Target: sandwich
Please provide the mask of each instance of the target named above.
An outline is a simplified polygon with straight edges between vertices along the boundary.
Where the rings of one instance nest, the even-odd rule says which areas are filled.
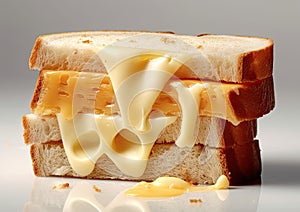
[[[193,183],[215,183],[219,176],[224,175],[234,184],[247,182],[259,178],[261,173],[261,160],[259,143],[257,137],[257,119],[270,112],[274,107],[274,88],[272,75],[273,57],[273,41],[265,38],[222,35],[207,35],[189,36],[158,32],[102,31],[78,32],[44,35],[37,38],[29,60],[29,68],[40,71],[30,106],[31,114],[23,115],[24,137],[25,143],[30,146],[30,152],[35,176],[55,176],[100,179],[112,179],[142,181],[151,181],[162,176],[178,177]]]

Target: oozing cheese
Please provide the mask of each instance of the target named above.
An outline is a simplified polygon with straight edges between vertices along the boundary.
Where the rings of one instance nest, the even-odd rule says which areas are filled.
[[[105,153],[124,174],[136,177],[141,176],[145,170],[152,147],[160,134],[166,126],[176,121],[180,110],[182,119],[180,136],[175,142],[180,147],[193,147],[198,130],[198,115],[214,114],[221,117],[234,117],[226,108],[226,94],[233,87],[218,83],[204,83],[193,80],[180,80],[173,77],[174,73],[183,66],[186,56],[176,60],[168,55],[156,54],[141,54],[107,67],[108,75],[97,73],[82,73],[70,71],[44,71],[44,83],[47,87],[41,97],[35,109],[35,113],[51,114],[54,110],[57,115],[62,137],[63,144],[69,161],[73,169],[81,176],[86,176],[93,171],[96,161]]]
[[[77,105],[73,106],[73,116],[70,120],[69,113],[63,112],[57,115],[58,121],[60,126],[64,147],[72,168],[79,174],[83,176],[89,175],[94,168],[96,162],[102,154],[106,154],[124,174],[137,177],[142,175],[146,167],[148,158],[153,145],[161,132],[165,127],[176,120],[175,116],[167,117],[155,114],[151,116],[152,108],[158,96],[175,72],[182,64],[175,60],[167,56],[140,55],[117,65],[109,72],[120,114],[115,116],[77,114]],[[198,114],[198,104],[195,100],[201,91],[200,86],[194,86],[190,88],[186,88],[182,83],[178,82],[169,85],[177,91],[180,102],[184,102],[181,107],[184,112],[182,136],[178,138],[178,146],[192,146],[194,142],[194,131]],[[198,90],[194,96],[192,90]],[[185,144],[188,139],[189,143]],[[82,88],[86,88],[85,84]]]

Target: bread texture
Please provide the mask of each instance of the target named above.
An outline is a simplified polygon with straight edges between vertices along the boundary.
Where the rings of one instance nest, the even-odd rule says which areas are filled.
[[[252,141],[256,137],[257,131],[257,127],[256,120],[242,122],[237,126],[235,126],[226,120],[218,118],[201,116],[199,119],[199,130],[197,134],[195,143],[204,145],[210,147],[219,148],[232,147],[239,144],[240,146]],[[59,127],[56,116],[41,116],[34,114],[29,114],[24,116],[23,115],[24,138],[26,144],[39,144],[46,143],[49,141],[53,141],[57,142],[61,141],[61,136]],[[181,125],[181,121],[179,118],[177,121],[167,126],[164,131],[160,135],[155,143],[173,143],[180,134]]]
[[[271,77],[252,83],[237,84],[231,83],[221,83],[205,81],[192,81],[198,83],[205,84],[208,88],[200,94],[200,102],[199,115],[212,116],[225,119],[236,125],[243,121],[256,119],[268,113],[274,108],[275,104],[273,78]],[[87,76],[92,78],[103,74],[93,73],[85,73],[84,77],[80,78],[80,83],[89,84],[89,88],[81,91],[75,90],[68,82],[61,85],[58,79],[67,76],[69,81],[73,78],[74,80],[79,78],[73,76],[74,72],[61,71],[56,71],[55,74],[47,74],[52,72],[43,70],[39,75],[31,105],[32,112],[41,115],[54,115],[62,111],[58,104],[60,98],[68,99],[73,98],[80,98],[82,113],[88,113],[111,114],[111,107],[106,106],[115,101],[114,97],[114,93],[109,77],[104,83],[92,85]],[[168,116],[180,113],[179,107],[175,108],[173,106],[177,102],[171,103],[170,110],[164,111],[166,104],[159,97],[154,107],[163,112]],[[213,105],[219,104],[223,104],[220,110],[214,109]],[[171,97],[163,97],[168,102],[172,102]],[[53,96],[51,102],[44,100]],[[73,103],[69,102],[70,111]],[[48,89],[52,86],[56,87],[56,89]],[[54,79],[53,75],[57,76]]]
[[[167,33],[139,32],[123,31],[92,31],[88,32],[77,32],[45,35],[38,37],[32,50],[29,62],[30,69],[45,70],[69,70],[98,72],[107,73],[102,62],[96,54],[108,46],[120,44],[125,47],[163,50],[184,51],[188,54],[193,54],[195,49],[203,55],[203,61],[206,65],[201,70],[185,71],[178,71],[177,76],[181,78],[197,78],[221,81],[242,83],[260,80],[270,77],[272,75],[273,55],[273,41],[265,38],[219,35],[208,35],[190,36]],[[190,61],[192,64],[198,61]],[[192,47],[193,51],[189,51]],[[199,67],[198,63],[195,67]]]
[[[154,145],[144,174],[139,178],[128,176],[123,174],[106,155],[101,156],[96,163],[94,171],[84,178],[93,179],[112,179],[140,181],[140,180],[151,181],[161,176],[171,176],[180,178],[190,182],[204,184],[206,183],[211,184],[215,183],[218,177],[223,174],[227,176],[230,180],[231,184],[245,183],[245,182],[259,178],[261,171],[261,166],[260,151],[258,141],[253,141],[243,145],[239,145],[229,148],[213,148],[201,145],[196,145],[192,148],[180,148],[171,143],[159,144]],[[48,142],[43,144],[33,144],[30,149],[35,176],[52,176],[75,177],[81,177],[71,168],[61,142]]]

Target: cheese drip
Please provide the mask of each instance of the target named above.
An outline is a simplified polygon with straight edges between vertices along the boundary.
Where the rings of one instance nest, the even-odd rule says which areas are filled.
[[[137,141],[125,139],[131,135],[129,129],[124,124],[120,116],[108,116],[88,114],[78,114],[71,120],[65,119],[61,114],[57,114],[58,120],[62,134],[63,144],[70,164],[75,171],[81,176],[85,176],[91,173],[95,166],[96,161],[105,153],[116,165],[123,173],[132,176],[141,176],[146,168],[147,160],[152,148],[152,146],[163,128],[177,119],[174,117],[159,118],[149,119],[150,125],[153,126],[152,130],[143,134],[137,134]],[[120,132],[125,129],[126,129],[125,133]]]
[[[150,183],[145,182],[141,182],[126,191],[125,194],[132,196],[143,197],[165,197],[178,196],[183,194],[186,192],[204,192],[214,190],[227,189],[229,186],[229,181],[225,175],[221,175],[217,180],[215,184],[210,186],[196,186],[178,178],[172,177],[161,177]]]
[[[153,118],[150,117],[153,105],[158,96],[171,77],[182,64],[169,56],[153,55],[140,55],[124,61],[113,67],[109,72],[116,98],[120,111],[120,115],[116,116],[110,116],[81,114],[73,115],[72,120],[68,117],[64,117],[64,113],[56,115],[60,126],[63,142],[69,162],[74,170],[80,175],[85,176],[91,173],[94,168],[96,161],[105,153],[116,165],[123,173],[131,176],[138,177],[142,175],[146,167],[148,158],[153,145],[164,128],[175,121],[177,117],[166,117],[155,114]],[[76,112],[76,104],[72,109]],[[80,90],[80,77],[78,83]]]
[[[200,93],[206,88],[199,84],[189,87],[183,84],[180,80],[172,79],[173,75],[189,57],[185,55],[179,57],[173,58],[167,54],[153,54],[147,53],[127,58],[116,64],[110,63],[106,65],[115,95],[118,106],[118,114],[109,116],[94,114],[82,114],[78,112],[82,106],[78,98],[75,98],[72,105],[72,113],[65,113],[63,107],[57,115],[62,137],[63,144],[70,164],[75,171],[82,176],[86,176],[92,172],[98,159],[105,153],[123,173],[130,176],[137,177],[141,176],[146,168],[148,158],[150,154],[152,147],[160,134],[166,126],[176,121],[177,117],[173,116],[166,117],[161,113],[151,113],[153,106],[161,91],[165,91],[178,100],[182,113],[181,133],[176,142],[179,147],[192,147],[195,142],[195,131],[197,124]],[[71,95],[76,97],[78,91],[87,90],[89,86],[81,82],[79,75],[76,88]],[[90,96],[88,100],[93,104],[97,94]],[[167,84],[171,88],[171,92],[164,90]]]
[[[173,75],[183,64],[178,61],[173,59],[167,55],[162,55],[142,54],[121,62],[109,70],[108,74],[112,82],[113,89],[120,109],[120,113],[126,125],[131,125],[136,130],[142,132],[150,130],[147,120],[154,103],[168,81]]]

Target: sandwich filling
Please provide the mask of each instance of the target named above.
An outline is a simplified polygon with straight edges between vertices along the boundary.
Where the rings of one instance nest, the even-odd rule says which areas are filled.
[[[80,176],[86,176],[92,172],[96,162],[102,154],[106,154],[124,174],[131,176],[138,177],[143,174],[153,145],[166,126],[174,122],[181,115],[181,132],[175,143],[178,147],[192,147],[195,143],[195,139],[197,135],[199,111],[212,114],[214,110],[217,115],[226,116],[223,89],[221,83],[205,83],[195,80],[180,80],[174,77],[174,73],[184,65],[182,63],[168,55],[154,54],[140,54],[111,67],[106,74],[69,71],[45,71],[41,72],[43,79],[43,86],[47,88],[40,96],[40,100],[34,107],[34,112],[50,115],[54,113],[56,114],[61,132],[64,148],[71,166]],[[206,96],[206,101],[203,101],[203,108],[201,109],[201,96]],[[212,105],[210,98],[216,103]]]
[[[207,90],[207,84],[194,81],[183,81],[171,77],[181,67],[181,63],[167,55],[158,55],[146,54],[131,58],[113,67],[107,74],[54,71],[48,71],[44,73],[44,83],[48,84],[48,88],[43,95],[43,103],[37,107],[44,111],[53,108],[58,109],[56,114],[60,128],[64,147],[69,161],[73,169],[81,176],[86,176],[92,172],[96,162],[102,154],[106,154],[124,174],[136,177],[141,176],[146,168],[148,158],[151,152],[152,147],[159,136],[166,126],[176,121],[179,113],[182,117],[181,132],[175,143],[180,147],[192,147],[195,142],[195,132],[197,132],[197,119],[199,110],[201,93]],[[214,86],[213,93],[222,97],[221,92],[216,92],[219,86]],[[207,102],[207,109],[212,110],[211,105]],[[58,95],[53,94],[56,89]],[[217,109],[223,113],[222,108]],[[92,107],[88,108],[90,103]]]

